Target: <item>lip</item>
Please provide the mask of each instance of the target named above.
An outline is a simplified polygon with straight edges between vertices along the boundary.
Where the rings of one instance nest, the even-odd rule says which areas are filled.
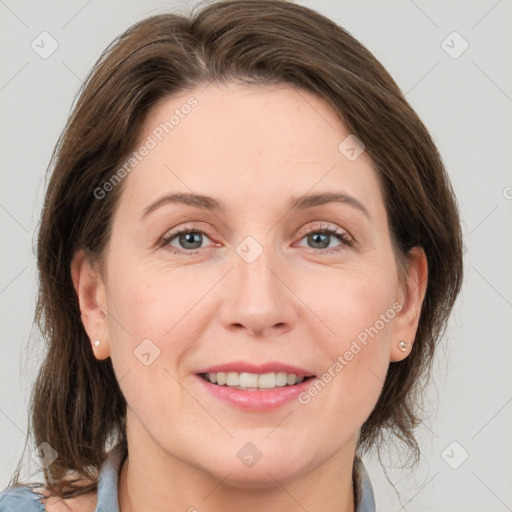
[[[298,377],[308,377],[316,375],[312,371],[288,364],[277,362],[269,362],[259,365],[243,361],[235,361],[203,368],[196,372],[196,374],[205,373],[230,372],[262,374],[276,372],[285,372],[290,374],[294,374]]]
[[[226,386],[213,384],[208,381],[199,375],[195,375],[196,378],[206,391],[225,403],[248,412],[251,411],[258,412],[271,411],[279,408],[297,399],[298,395],[303,392],[316,380],[314,377],[309,378],[298,384],[291,386],[287,386],[258,390],[242,390]],[[211,368],[221,368],[228,365],[222,365],[220,366]],[[253,370],[252,373],[258,373]],[[222,369],[217,371],[223,371]]]

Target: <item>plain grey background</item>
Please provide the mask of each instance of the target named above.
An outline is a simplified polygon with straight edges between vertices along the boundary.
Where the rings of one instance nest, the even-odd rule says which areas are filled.
[[[441,152],[460,204],[465,235],[465,282],[437,359],[435,375],[428,392],[429,419],[418,433],[423,456],[416,472],[401,471],[399,453],[387,460],[389,476],[400,495],[400,500],[375,457],[365,459],[374,486],[378,511],[497,512],[512,510],[512,374],[511,370],[512,350],[512,171],[512,0],[453,1],[401,0],[392,1],[302,0],[302,4],[318,10],[350,31],[385,65],[431,132]],[[0,384],[0,489],[5,487],[21,453],[26,433],[28,397],[40,360],[40,351],[27,352],[36,292],[36,276],[33,240],[43,197],[45,171],[53,148],[69,114],[76,91],[102,50],[128,26],[148,15],[187,7],[190,2],[73,0],[69,2],[0,0],[0,240],[0,316],[2,328]],[[47,57],[54,44],[59,46]]]

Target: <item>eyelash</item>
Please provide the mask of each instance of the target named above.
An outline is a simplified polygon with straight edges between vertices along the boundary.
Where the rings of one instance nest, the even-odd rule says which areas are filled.
[[[319,229],[317,228],[308,228],[300,230],[299,235],[301,235],[301,239],[311,234],[326,234],[335,236],[341,243],[341,245],[333,248],[319,249],[309,248],[316,252],[321,252],[325,254],[336,252],[343,249],[343,246],[350,247],[354,247],[354,241],[345,231],[341,231],[337,229],[332,227],[327,226]]]
[[[330,248],[318,249],[310,248],[312,251],[327,254],[342,250],[342,246],[353,247],[355,241],[344,231],[340,231],[334,228],[328,226],[320,229],[306,229],[300,231],[301,239],[311,234],[326,234],[335,236],[341,243],[341,245],[334,248]],[[212,237],[206,232],[197,228],[186,227],[186,228],[163,237],[159,245],[163,247],[167,246],[173,240],[182,234],[191,233],[201,234],[211,239]],[[188,250],[183,249],[177,250],[172,250],[172,254],[180,254],[193,255],[198,253],[202,248],[198,249]]]

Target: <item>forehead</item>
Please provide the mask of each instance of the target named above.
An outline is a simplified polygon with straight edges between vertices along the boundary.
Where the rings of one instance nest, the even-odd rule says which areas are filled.
[[[348,159],[341,145],[351,134],[335,111],[321,98],[307,91],[286,85],[241,85],[232,83],[221,85],[212,83],[161,101],[150,111],[142,128],[135,151],[150,147],[130,172],[125,193],[140,210],[158,194],[168,191],[177,191],[226,197],[226,201],[244,207],[248,200],[284,202],[288,197],[301,195],[312,189],[325,190],[342,187],[343,191],[372,203],[381,200],[378,181],[370,159],[364,151],[355,161]]]

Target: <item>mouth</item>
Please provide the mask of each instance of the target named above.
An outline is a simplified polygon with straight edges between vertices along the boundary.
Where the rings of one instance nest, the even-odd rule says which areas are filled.
[[[197,370],[196,376],[204,391],[224,403],[247,412],[263,413],[272,411],[293,403],[302,392],[309,388],[316,377],[311,370],[283,362],[273,361],[257,364],[252,361],[243,361],[239,360],[202,368]]]
[[[316,375],[298,375],[293,373],[283,372],[254,373],[242,372],[222,372],[213,372],[199,373],[198,376],[206,381],[217,386],[223,386],[235,389],[247,391],[257,391],[296,386],[306,381],[314,379]]]

